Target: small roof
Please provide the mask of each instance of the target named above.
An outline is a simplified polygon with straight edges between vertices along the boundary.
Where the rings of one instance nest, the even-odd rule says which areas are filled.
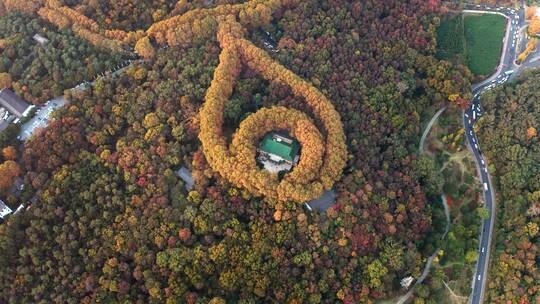
[[[7,109],[10,113],[20,118],[30,106],[29,104],[22,99],[9,89],[2,89],[0,92],[0,105]]]
[[[334,190],[332,189],[333,190],[326,191],[320,198],[307,202],[307,203],[311,209],[316,209],[321,211],[325,211],[329,208],[335,204],[337,195],[336,194]]]
[[[273,133],[271,133],[266,135],[260,145],[260,150],[264,151],[264,152],[278,156],[281,158],[291,162],[293,162],[299,151],[300,146],[297,140]]]
[[[38,43],[43,44],[47,43],[49,41],[48,39],[44,37],[39,34],[36,33],[33,37],[33,39],[37,41]]]
[[[2,218],[2,219],[7,215],[12,213],[12,211],[1,199],[0,201],[0,218]]]
[[[194,183],[191,172],[185,167],[183,166],[178,170],[177,169],[176,174],[184,181],[186,185],[185,186],[188,191],[189,191],[193,188],[194,184]]]
[[[0,132],[5,130],[10,124],[11,123],[7,120],[0,119]]]

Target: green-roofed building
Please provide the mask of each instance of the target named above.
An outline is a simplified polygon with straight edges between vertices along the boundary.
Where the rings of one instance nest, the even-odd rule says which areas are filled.
[[[289,165],[289,170],[292,166],[297,164],[299,157],[300,145],[298,141],[294,139],[284,135],[277,133],[269,133],[264,137],[259,146],[258,151],[260,154],[261,161],[269,161],[275,164],[284,164]]]

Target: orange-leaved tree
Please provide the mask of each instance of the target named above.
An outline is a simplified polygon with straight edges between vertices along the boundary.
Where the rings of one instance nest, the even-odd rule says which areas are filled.
[[[16,162],[9,160],[7,161],[6,161],[0,165],[0,190],[5,190],[9,188],[12,184],[15,177],[19,176],[20,172],[20,170],[19,166]]]

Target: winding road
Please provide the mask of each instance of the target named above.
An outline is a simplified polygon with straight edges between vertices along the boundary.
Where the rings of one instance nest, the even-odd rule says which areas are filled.
[[[435,113],[429,122],[424,131],[421,137],[420,143],[419,146],[419,153],[423,153],[424,149],[425,140],[434,123],[438,118],[444,111],[446,108],[447,107],[443,107]]]
[[[521,65],[515,64],[515,60],[521,50],[525,49],[528,39],[524,31],[527,25],[525,18],[525,5],[524,0],[520,0],[521,8],[517,9],[476,4],[465,4],[463,13],[496,14],[503,15],[507,20],[507,26],[499,65],[495,73],[485,80],[472,86],[473,96],[471,107],[463,112],[463,119],[464,129],[467,140],[467,145],[473,153],[481,181],[484,195],[485,205],[489,212],[489,217],[482,222],[480,238],[479,254],[475,272],[472,282],[472,290],[468,303],[479,304],[483,302],[486,283],[486,276],[488,267],[495,214],[495,197],[487,164],[484,159],[473,126],[483,114],[480,102],[481,94],[514,78],[527,69],[540,67],[540,50],[536,49]],[[407,293],[399,299],[398,304],[404,303],[409,299],[417,285],[421,283],[428,274],[434,255],[430,256],[422,274],[414,285]],[[438,111],[429,123],[420,142],[420,153],[423,149],[423,144],[428,131],[433,123],[444,110],[444,108]]]
[[[524,1],[522,0],[520,10],[483,5],[465,4],[465,12],[490,13],[503,14],[507,19],[507,28],[500,64],[495,74],[484,81],[473,86],[473,98],[471,107],[464,111],[463,116],[464,129],[469,148],[473,152],[483,187],[483,192],[485,200],[485,206],[489,211],[490,217],[482,221],[479,254],[475,274],[473,278],[470,304],[482,304],[485,290],[487,270],[488,269],[495,212],[495,198],[490,175],[476,136],[473,126],[482,114],[482,110],[480,102],[481,94],[499,85],[503,84],[510,79],[514,78],[526,69],[540,66],[540,60],[533,60],[534,54],[519,66],[514,63],[517,56],[527,43],[527,37],[522,32],[526,26]]]

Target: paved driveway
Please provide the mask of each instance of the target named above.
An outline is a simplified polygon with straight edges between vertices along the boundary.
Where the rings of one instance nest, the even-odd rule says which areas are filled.
[[[66,102],[63,96],[61,96],[54,99],[47,101],[43,106],[39,107],[34,117],[28,122],[21,126],[21,130],[18,138],[23,141],[24,141],[31,137],[37,129],[41,128],[45,128],[48,124],[52,112],[57,109],[64,106]]]

